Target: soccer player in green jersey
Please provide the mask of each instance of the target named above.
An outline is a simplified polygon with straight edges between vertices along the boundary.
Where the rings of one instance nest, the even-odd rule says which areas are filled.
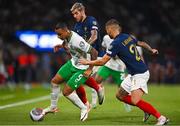
[[[68,29],[67,25],[63,22],[56,24],[55,32],[57,33],[58,37],[59,38],[63,40],[63,44],[57,45],[54,48],[54,52],[57,52],[60,48],[64,48],[70,52],[72,58],[58,70],[57,74],[55,75],[51,81],[52,88],[51,99],[51,106],[44,109],[45,113],[51,112],[53,111],[57,111],[58,94],[60,93],[60,89],[59,84],[61,84],[65,81],[65,85],[63,89],[63,95],[78,107],[79,107],[81,111],[81,115],[80,120],[83,121],[87,119],[88,115],[88,110],[87,106],[83,103],[74,91],[75,90],[88,79],[88,75],[90,76],[93,66],[91,65],[83,65],[78,63],[79,58],[86,58],[88,53],[89,54],[91,55],[91,59],[96,59],[97,57],[97,51],[80,36],[76,33]]]

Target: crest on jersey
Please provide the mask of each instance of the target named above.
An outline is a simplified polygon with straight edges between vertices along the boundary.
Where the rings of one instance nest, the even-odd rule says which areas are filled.
[[[82,49],[83,48],[85,47],[85,43],[82,41],[80,41],[79,45]]]
[[[84,27],[84,30],[87,31],[87,27]]]
[[[97,25],[97,22],[95,21],[91,22],[94,24],[92,25]]]

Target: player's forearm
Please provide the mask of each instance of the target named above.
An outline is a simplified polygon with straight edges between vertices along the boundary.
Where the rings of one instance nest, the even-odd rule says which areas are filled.
[[[91,57],[91,61],[94,60],[96,60],[98,55],[98,52],[93,48],[92,48],[90,53]],[[89,68],[90,69],[92,69],[94,65],[90,65]]]
[[[140,41],[138,41],[138,45],[146,49],[151,52],[152,52],[152,50],[151,46],[144,42]]]
[[[98,34],[96,30],[92,30],[91,32],[91,36],[88,41],[88,43],[92,45],[97,39],[97,34]]]
[[[90,64],[88,65],[101,66],[107,63],[111,58],[111,57],[106,54],[101,58],[103,59],[101,59],[90,61]]]
[[[96,60],[90,61],[88,63],[89,65],[100,66],[104,65],[106,62],[101,59]]]

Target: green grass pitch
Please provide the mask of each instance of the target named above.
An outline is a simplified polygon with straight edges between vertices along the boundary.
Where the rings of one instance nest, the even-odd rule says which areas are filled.
[[[110,84],[106,84],[105,89],[106,99],[103,105],[98,105],[97,108],[90,111],[88,119],[84,122],[80,122],[80,110],[76,107],[68,100],[64,97],[61,97],[59,100],[58,106],[61,111],[56,114],[50,114],[46,115],[43,121],[39,122],[34,122],[30,119],[29,114],[30,110],[35,107],[40,107],[44,108],[50,104],[49,99],[33,103],[30,103],[23,105],[6,108],[0,109],[0,125],[153,125],[156,123],[156,119],[151,116],[149,120],[145,123],[142,122],[143,112],[137,108],[132,106],[132,112],[127,112],[125,111],[123,103],[117,100],[115,96],[117,89],[115,85]],[[160,86],[156,85],[149,85],[149,94],[144,96],[143,98],[148,101],[153,105],[164,115],[171,119],[169,125],[180,125],[180,86],[175,85],[170,85],[166,86],[164,85]],[[49,89],[38,86],[34,86],[29,92],[25,92],[23,88],[18,88],[17,87],[15,91],[11,91],[5,88],[0,88],[0,108],[3,106],[14,103],[32,99],[47,95],[51,92]],[[90,94],[91,90],[86,86],[86,91],[88,92],[88,96],[89,100],[91,99]]]

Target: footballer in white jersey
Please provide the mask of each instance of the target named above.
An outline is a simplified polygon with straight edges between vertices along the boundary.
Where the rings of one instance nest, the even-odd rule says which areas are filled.
[[[98,70],[95,78],[98,83],[102,83],[102,81],[107,79],[107,78],[111,76],[114,82],[119,86],[120,86],[120,85],[124,79],[126,75],[125,68],[126,70],[126,67],[124,63],[117,57],[113,58],[111,58],[105,65],[100,67]],[[113,39],[112,39],[107,35],[106,34],[103,38],[102,45],[106,50],[107,51],[110,46],[111,42],[112,44]],[[125,109],[127,112],[131,111],[131,107],[128,104],[124,104],[125,108]],[[96,103],[95,100],[92,103],[93,103],[92,106],[94,108],[96,107]],[[95,97],[94,95],[94,100],[95,98]],[[97,100],[97,95],[96,98]]]
[[[110,59],[110,61],[109,61],[104,65],[107,67],[113,70],[118,71],[124,71],[126,68],[125,64],[117,57]],[[102,42],[102,48],[103,46],[106,50],[107,52],[108,48],[113,40],[114,39],[112,39],[107,35],[105,35]]]
[[[96,59],[98,54],[97,51],[80,36],[76,33],[68,29],[67,25],[63,22],[56,24],[56,26],[55,31],[58,37],[59,38],[64,41],[62,44],[59,44],[54,47],[54,52],[57,52],[60,48],[64,48],[67,52],[69,52],[72,57],[72,58],[61,67],[51,81],[52,92],[51,95],[51,105],[43,110],[45,112],[43,113],[56,112],[58,111],[57,104],[59,96],[60,91],[60,87],[59,84],[63,84],[65,81],[65,85],[62,92],[64,96],[68,99],[79,108],[80,108],[81,112],[80,119],[81,121],[85,121],[87,119],[89,110],[87,106],[85,105],[74,91],[75,90],[82,84],[84,84],[89,77],[91,73],[92,69],[92,66],[79,64],[78,61],[81,58],[87,58],[86,53],[88,53],[91,55],[91,59]],[[103,100],[103,95],[102,98]]]
[[[72,31],[71,32],[72,35],[69,41],[68,43],[67,41],[67,45],[69,49],[70,53],[72,57],[71,61],[73,66],[77,68],[78,69],[83,69],[83,70],[88,68],[90,66],[88,65],[83,65],[78,63],[78,60],[81,58],[85,58],[85,59],[87,58],[87,54],[91,49],[92,48],[90,44],[89,44],[80,36],[76,33]]]

